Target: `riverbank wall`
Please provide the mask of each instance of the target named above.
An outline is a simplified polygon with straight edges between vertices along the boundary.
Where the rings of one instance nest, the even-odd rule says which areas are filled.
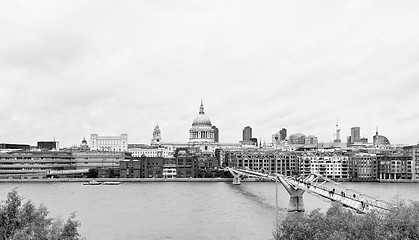
[[[229,182],[233,183],[233,178],[96,178],[95,180],[99,182],[104,182],[108,181],[113,182],[122,182],[126,183],[133,182]],[[90,178],[54,178],[50,179],[0,179],[0,183],[41,183],[62,182],[88,182],[94,180]],[[259,180],[250,178],[242,180],[242,182],[258,182]]]
[[[121,182],[125,183],[134,182],[233,182],[233,178],[96,178],[95,180],[100,182],[104,182],[108,181],[113,182]],[[29,179],[0,179],[0,183],[32,183],[30,182],[39,183],[67,182],[88,182],[94,179],[90,178],[35,178]],[[419,183],[419,180],[411,181],[413,180],[400,180],[402,179],[394,180],[371,180],[367,181],[359,179],[355,180],[351,180],[339,180],[336,182],[361,182],[394,183]],[[271,182],[270,180],[250,178],[240,180],[243,182]]]

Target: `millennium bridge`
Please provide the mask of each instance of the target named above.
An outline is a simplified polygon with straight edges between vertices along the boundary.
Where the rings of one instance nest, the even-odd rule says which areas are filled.
[[[340,203],[344,206],[354,210],[359,213],[365,213],[372,210],[383,211],[388,211],[390,207],[390,203],[385,201],[380,200],[366,194],[360,193],[354,190],[347,189],[339,190],[337,183],[319,174],[311,174],[305,177],[300,176],[298,177],[291,177],[280,174],[269,174],[253,171],[246,169],[241,169],[226,167],[224,171],[229,171],[233,176],[233,184],[237,185],[241,184],[241,179],[245,177],[250,177],[258,179],[264,179],[276,182],[280,182],[289,194],[290,196],[288,212],[305,212],[303,197],[305,191],[323,198]],[[332,187],[326,185],[328,182],[333,184]]]

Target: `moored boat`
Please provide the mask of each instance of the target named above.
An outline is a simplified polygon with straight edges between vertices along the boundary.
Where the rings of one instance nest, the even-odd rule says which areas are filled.
[[[83,184],[84,185],[101,185],[102,183],[103,182],[99,182],[94,179],[88,182]]]
[[[121,182],[113,181],[106,181],[101,184],[103,185],[119,185],[120,183]]]

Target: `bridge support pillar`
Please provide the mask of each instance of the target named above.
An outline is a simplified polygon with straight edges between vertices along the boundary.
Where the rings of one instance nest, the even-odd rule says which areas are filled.
[[[291,184],[282,177],[278,175],[277,176],[277,180],[279,180],[284,187],[286,189],[290,196],[289,204],[288,208],[288,212],[303,212],[305,211],[303,197],[304,190],[292,184]]]
[[[240,176],[241,174],[237,171],[233,170],[229,168],[228,168],[233,177],[233,185],[239,185],[241,184],[240,180]]]
[[[290,193],[290,197],[288,209],[288,212],[304,212],[305,210],[303,198],[302,194],[304,193],[304,190],[298,189],[300,190],[293,190],[295,191],[294,193]]]
[[[233,181],[233,185],[240,185],[241,184],[240,180],[240,176],[237,174],[238,175],[234,175]]]

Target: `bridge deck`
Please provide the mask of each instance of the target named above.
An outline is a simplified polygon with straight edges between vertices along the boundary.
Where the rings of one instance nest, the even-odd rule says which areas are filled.
[[[298,179],[284,176],[279,174],[273,175],[257,172],[246,169],[241,169],[229,168],[225,168],[230,171],[235,177],[242,175],[259,178],[269,179],[273,181],[279,181],[286,187],[284,184],[290,185],[295,190],[301,189],[311,193],[317,194],[317,195],[330,200],[338,202],[345,206],[355,210],[360,213],[363,213],[374,210],[389,210],[389,203],[379,200],[364,194],[360,194],[359,192],[351,191],[355,194],[348,194],[347,191],[337,191],[333,188],[328,188],[320,183],[319,185],[318,180],[321,179],[333,183],[336,185],[337,183],[318,174],[312,174],[304,179],[300,176]],[[283,180],[287,183],[282,183]]]
[[[338,202],[342,204],[347,207],[354,209],[358,212],[363,213],[373,210],[388,210],[388,206],[387,203],[372,199],[357,193],[356,197],[350,196],[344,193],[340,193],[332,190],[334,188],[327,188],[321,185],[313,183],[309,184],[297,181],[292,179],[288,179],[291,183],[305,190],[310,193],[314,193],[329,200]]]

